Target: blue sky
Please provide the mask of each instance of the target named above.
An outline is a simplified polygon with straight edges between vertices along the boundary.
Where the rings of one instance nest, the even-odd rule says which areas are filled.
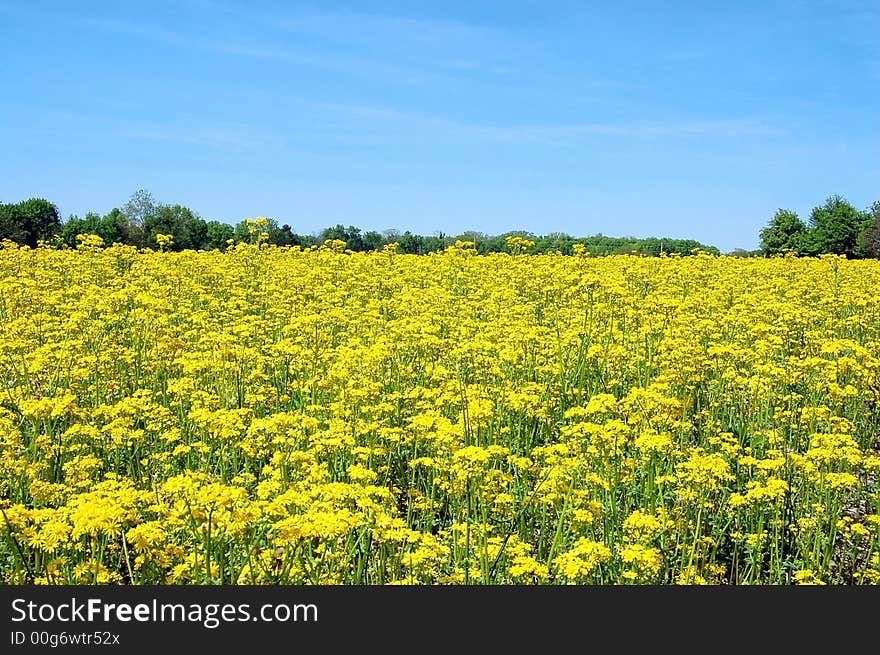
[[[456,234],[469,229],[495,234],[509,230],[694,238],[723,250],[758,247],[758,232],[780,206],[806,216],[829,195],[840,194],[862,209],[880,198],[880,6],[873,0],[794,2],[406,2],[318,3],[187,0],[145,3],[0,1],[0,200],[8,202],[39,196],[56,203],[64,216],[119,207],[137,189],[146,188],[160,201],[187,205],[205,218],[233,223],[256,215],[271,216],[305,234],[339,222],[370,229]]]

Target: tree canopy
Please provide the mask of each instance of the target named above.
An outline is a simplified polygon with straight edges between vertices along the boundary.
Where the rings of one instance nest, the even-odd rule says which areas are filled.
[[[779,209],[768,224],[760,233],[762,250],[768,254],[775,254],[787,251],[798,252],[802,246],[801,241],[807,229],[806,225],[795,212],[783,209]]]
[[[786,209],[779,209],[765,228],[760,231],[762,254],[771,255],[789,251],[802,255],[837,254],[852,258],[865,257],[876,257],[880,252],[880,229],[878,225],[878,203],[874,203],[872,209],[861,211],[839,195],[828,196],[824,203],[812,209],[807,225],[794,212]]]
[[[199,250],[222,249],[237,243],[262,242],[283,246],[312,247],[329,241],[344,242],[346,249],[357,252],[379,250],[392,243],[400,253],[423,254],[440,251],[459,241],[473,242],[476,253],[513,252],[570,254],[584,252],[594,255],[635,254],[654,256],[666,254],[688,255],[699,250],[720,255],[719,249],[691,239],[651,237],[613,237],[600,234],[578,238],[559,231],[540,236],[522,230],[493,235],[471,230],[454,236],[441,233],[422,235],[406,230],[364,231],[353,225],[336,224],[313,234],[301,234],[274,218],[246,219],[234,225],[215,220],[207,221],[185,205],[160,203],[147,190],[139,189],[120,207],[114,208],[104,215],[89,211],[84,217],[72,216],[62,223],[57,207],[45,199],[33,198],[16,203],[0,204],[0,238],[35,247],[41,242],[76,248],[82,235],[97,235],[105,245],[120,243],[143,248],[170,250]],[[789,252],[800,255],[839,254],[849,257],[880,257],[880,200],[862,212],[840,195],[833,195],[811,210],[808,222],[804,222],[794,211],[780,207],[760,233],[760,250],[752,252],[740,249],[728,254],[739,256],[772,255]]]
[[[188,249],[197,250],[222,249],[237,243],[267,243],[282,246],[316,247],[328,241],[344,242],[345,249],[357,252],[379,250],[394,243],[398,252],[409,254],[425,254],[442,250],[459,241],[473,241],[476,252],[483,254],[497,252],[559,253],[569,255],[577,251],[598,255],[625,254],[655,255],[666,254],[690,255],[697,250],[720,254],[717,248],[689,239],[594,236],[577,237],[557,232],[542,236],[519,230],[493,236],[479,231],[467,231],[457,235],[444,234],[422,235],[410,232],[363,230],[355,226],[339,224],[327,227],[315,234],[298,234],[287,224],[281,224],[274,218],[245,219],[234,225],[215,220],[206,221],[191,209],[179,204],[160,203],[147,190],[139,189],[120,207],[114,208],[104,215],[89,211],[84,217],[70,216],[63,224],[58,218],[57,209],[45,200],[32,199],[13,205],[0,205],[0,237],[34,246],[41,240],[53,238],[58,245],[76,248],[85,235],[97,235],[105,245],[119,243],[145,248],[179,251]]]
[[[9,239],[21,244],[36,247],[40,241],[49,241],[61,231],[61,221],[57,207],[45,199],[39,198],[32,198],[13,204],[0,204],[0,239]]]

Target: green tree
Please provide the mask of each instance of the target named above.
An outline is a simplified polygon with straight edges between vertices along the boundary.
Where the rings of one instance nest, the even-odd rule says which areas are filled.
[[[322,244],[325,241],[334,239],[344,241],[347,249],[354,251],[360,251],[364,250],[364,244],[362,235],[360,229],[354,226],[344,227],[341,223],[335,226],[326,228],[320,233],[319,239]]]
[[[840,196],[835,195],[828,198],[824,204],[813,209],[810,218],[811,231],[809,248],[814,254],[824,253],[841,254],[851,258],[857,255],[856,249],[859,235],[868,225],[870,221],[870,214],[860,211]]]
[[[233,227],[229,224],[214,220],[206,223],[207,232],[206,237],[206,248],[211,249],[225,249],[229,239],[233,239],[234,233]]]
[[[114,243],[121,243],[129,245],[133,245],[132,232],[132,228],[127,218],[121,209],[114,208],[100,219],[96,233],[104,239],[105,244],[110,245]],[[139,235],[139,231],[134,233]]]
[[[61,221],[57,207],[45,199],[39,198],[32,198],[15,204],[0,205],[0,239],[10,239],[20,244],[36,247],[39,241],[49,241],[54,236],[60,234],[61,228]]]
[[[544,236],[533,238],[536,242],[535,251],[541,253],[554,252],[558,252],[569,255],[573,252],[572,247],[575,240],[568,234],[559,232],[555,232]]]
[[[373,250],[380,250],[387,243],[382,235],[376,231],[371,230],[364,233],[363,238],[363,244],[364,250],[372,251]]]
[[[280,225],[276,219],[263,217],[267,221],[265,225],[259,227],[252,223],[248,223],[248,218],[235,225],[232,238],[238,243],[250,243],[255,241],[259,232],[266,232],[266,243],[281,246],[304,246],[312,244],[312,239],[296,234],[288,224]]]
[[[128,242],[132,245],[151,248],[156,245],[154,241],[150,241],[151,236],[145,233],[144,226],[148,220],[156,216],[159,206],[151,193],[143,189],[139,189],[133,193],[121,209],[121,213],[126,218]]]
[[[71,247],[76,247],[77,243],[76,237],[82,234],[96,234],[101,220],[100,215],[94,212],[88,212],[84,218],[80,218],[76,215],[72,215],[62,224],[60,232],[61,239],[63,243]]]
[[[863,257],[880,258],[880,201],[875,201],[868,212],[868,218],[859,236],[857,244],[857,254]]]
[[[27,241],[28,234],[26,226],[20,218],[16,210],[16,204],[0,204],[0,239],[11,240],[19,244],[23,244]]]
[[[145,215],[142,225],[145,247],[156,248],[156,234],[172,234],[173,238],[171,249],[176,250],[195,250],[207,248],[208,239],[208,230],[206,222],[189,208],[177,204],[173,205],[157,205],[152,212]]]
[[[94,234],[100,236],[107,246],[116,243],[131,244],[129,236],[129,225],[126,218],[120,209],[115,208],[103,217],[94,212],[87,213],[85,217],[81,219],[73,215],[61,226],[61,240],[70,247],[77,247],[76,237],[80,234]]]
[[[789,250],[799,252],[803,246],[803,237],[807,229],[806,225],[795,212],[784,209],[779,209],[772,218],[767,226],[760,231],[761,244],[759,249],[768,255],[776,254]]]
[[[159,205],[155,200],[151,193],[143,189],[139,189],[132,194],[129,199],[122,208],[122,212],[131,224],[137,226],[142,226],[148,218],[155,215],[158,209]]]
[[[249,243],[251,240],[250,226],[247,222],[247,220],[243,220],[235,225],[233,237],[236,243]]]
[[[290,225],[286,224],[279,226],[275,221],[273,229],[270,229],[269,236],[269,243],[280,246],[288,246],[301,245],[298,235],[294,233]]]
[[[441,251],[454,242],[454,240],[446,236],[441,232],[439,233],[423,237],[421,237],[421,244],[422,252],[427,253]]]
[[[390,241],[397,241],[399,251],[404,254],[422,254],[426,252],[424,245],[424,237],[414,234],[408,230],[394,238],[389,238]]]

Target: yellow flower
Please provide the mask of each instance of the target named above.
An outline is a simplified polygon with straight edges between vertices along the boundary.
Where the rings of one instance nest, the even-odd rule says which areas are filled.
[[[794,572],[794,579],[797,585],[824,585],[825,583],[816,577],[815,571],[811,569],[802,569]]]
[[[610,548],[603,543],[596,542],[583,538],[579,538],[570,550],[554,558],[553,564],[560,577],[572,583],[582,581],[593,573],[601,563],[609,560],[612,554]]]

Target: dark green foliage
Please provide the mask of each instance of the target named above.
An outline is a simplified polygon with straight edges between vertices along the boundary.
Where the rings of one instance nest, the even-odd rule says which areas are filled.
[[[545,236],[537,237],[522,235],[536,242],[535,250],[543,252],[559,252],[563,254],[569,255],[573,253],[572,246],[576,240],[565,233],[556,232]]]
[[[809,225],[805,225],[795,213],[781,208],[761,232],[761,249],[764,254],[771,255],[791,250],[801,255],[837,254],[852,258],[880,256],[880,223],[878,203],[874,203],[871,210],[861,212],[839,195],[828,197],[824,204],[813,208],[809,221]]]
[[[138,189],[121,208],[114,208],[104,216],[91,212],[82,217],[72,216],[62,224],[56,207],[46,200],[35,198],[12,204],[0,204],[0,238],[35,247],[42,241],[76,247],[78,235],[93,234],[100,236],[106,245],[120,243],[143,248],[157,248],[156,234],[172,234],[171,250],[225,249],[230,243],[256,243],[259,232],[266,231],[265,242],[280,246],[318,246],[331,239],[345,241],[348,251],[376,251],[391,243],[398,243],[397,251],[408,254],[424,254],[441,251],[459,241],[471,241],[479,254],[510,252],[507,239],[516,236],[534,242],[527,252],[573,254],[575,244],[581,244],[589,255],[634,254],[652,256],[668,254],[689,255],[699,250],[712,254],[721,254],[718,249],[690,239],[611,237],[601,234],[585,237],[574,237],[564,233],[537,235],[524,231],[511,231],[496,236],[470,230],[453,237],[440,233],[427,236],[393,230],[382,232],[338,224],[311,235],[298,234],[288,225],[271,218],[257,231],[245,220],[234,226],[214,220],[207,222],[189,208],[178,204],[170,205],[158,203],[148,191]],[[760,232],[760,251],[736,249],[728,255],[741,257],[778,254],[790,251],[800,255],[839,254],[849,257],[880,257],[880,200],[868,210],[860,211],[840,196],[834,195],[812,211],[807,225],[794,212],[780,208]]]
[[[173,235],[172,250],[194,250],[203,249],[207,246],[208,230],[207,223],[191,210],[180,205],[157,205],[151,213],[146,215],[143,222],[143,231],[145,247],[157,248],[156,234],[169,234]]]
[[[132,242],[131,236],[134,230],[120,209],[114,208],[109,213],[102,217],[98,213],[90,212],[82,219],[72,215],[62,226],[60,234],[62,242],[71,247],[77,247],[77,236],[81,234],[95,234],[101,237],[106,245],[117,243],[127,244]],[[138,236],[141,231],[137,230]]]
[[[274,230],[270,235],[270,243],[280,246],[288,246],[299,245],[297,237],[292,231],[291,227],[287,223]]]
[[[99,234],[99,226],[102,219],[97,213],[89,212],[83,219],[76,216],[72,216],[61,226],[61,238],[64,244],[74,248],[77,244],[76,237],[82,234]],[[108,243],[105,238],[105,243]]]
[[[8,239],[20,244],[26,243],[29,236],[25,225],[16,212],[16,204],[0,204],[0,239]]]
[[[247,243],[253,240],[253,235],[249,230],[250,227],[245,219],[235,225],[234,230],[233,238],[236,243]]]
[[[319,235],[319,243],[329,240],[340,240],[345,242],[347,249],[354,251],[361,251],[365,250],[364,243],[360,229],[353,226],[345,227],[340,224],[335,225],[337,226],[325,228]]]
[[[141,234],[141,230],[132,225],[127,219],[124,213],[118,208],[113,208],[102,219],[97,234],[102,237],[106,244],[121,243],[125,244],[130,243],[135,235],[140,238]]]
[[[225,249],[230,243],[257,242],[257,232],[266,231],[265,241],[274,245],[308,247],[322,244],[329,239],[343,240],[350,251],[374,251],[396,242],[400,253],[423,254],[440,251],[459,241],[472,241],[479,254],[510,252],[507,237],[517,236],[535,243],[527,252],[573,254],[575,244],[581,244],[590,255],[634,254],[648,256],[668,254],[689,255],[698,250],[719,255],[718,249],[691,239],[612,237],[601,234],[585,237],[576,237],[560,232],[538,235],[524,231],[512,231],[497,235],[466,231],[454,237],[444,234],[422,235],[392,230],[381,232],[338,224],[311,235],[297,234],[288,224],[280,225],[276,219],[268,218],[266,225],[255,231],[245,220],[234,226],[214,220],[207,222],[192,210],[179,204],[169,205],[158,203],[148,191],[138,189],[121,208],[115,208],[103,216],[91,212],[82,218],[72,216],[62,225],[56,208],[44,199],[31,199],[15,204],[0,204],[0,237],[34,247],[40,241],[56,241],[76,248],[78,234],[97,234],[107,244],[120,243],[143,248],[157,248],[156,234],[173,235],[172,250]],[[832,253],[855,257],[880,257],[880,201],[867,211],[859,211],[840,196],[830,196],[823,205],[813,209],[807,225],[792,211],[780,208],[762,231],[760,251],[733,250],[729,255],[740,257],[775,254],[790,251],[803,255]]]
[[[37,198],[32,198],[15,204],[0,204],[0,239],[9,239],[21,244],[36,247],[40,241],[49,241],[61,232],[61,223],[57,207],[45,199]]]
[[[205,249],[224,249],[228,246],[228,241],[233,238],[234,232],[233,228],[228,224],[212,220],[206,224],[207,229],[206,238]]]
[[[857,240],[857,254],[863,257],[880,258],[880,201],[876,201],[869,210],[867,220]]]
[[[795,212],[784,209],[779,209],[765,228],[760,231],[761,249],[765,254],[771,255],[789,251],[800,252],[803,247],[803,239],[808,227]]]
[[[383,236],[379,232],[373,231],[367,231],[363,236],[362,243],[365,250],[379,250],[387,244]]]
[[[413,234],[409,231],[405,231],[402,235],[393,229],[384,233],[385,239],[385,243],[398,243],[397,251],[406,254],[424,254],[441,251],[455,241],[442,234],[431,236],[425,236]]]
[[[397,236],[396,240],[398,244],[398,250],[405,254],[423,254],[428,251],[424,247],[424,237],[412,234],[410,231],[406,231],[401,235]]]
[[[664,254],[692,255],[696,249],[712,254],[721,254],[715,246],[708,246],[691,239],[668,239],[650,238],[642,239],[630,237],[621,238],[600,235],[575,240],[576,244],[581,242],[589,253],[599,255],[626,254],[637,254],[658,256]]]
[[[824,253],[841,254],[850,257],[855,256],[858,237],[861,231],[865,229],[870,219],[868,213],[859,211],[844,199],[836,195],[828,198],[824,205],[814,208],[811,214],[810,221],[812,239],[809,246],[812,253]]]
[[[312,239],[294,233],[289,225],[279,226],[277,220],[270,218],[266,218],[267,224],[261,228],[249,223],[247,219],[240,222],[236,225],[231,235],[236,243],[249,243],[256,242],[260,232],[267,232],[266,243],[281,246],[304,246],[312,244]]]
[[[149,192],[142,189],[135,192],[121,208],[115,208],[103,217],[95,213],[88,213],[83,219],[73,215],[62,226],[56,216],[55,227],[38,231],[40,235],[58,234],[61,242],[70,247],[77,247],[77,235],[95,234],[101,237],[106,245],[121,243],[142,248],[157,249],[156,234],[172,234],[173,240],[169,248],[173,250],[225,249],[230,243],[256,243],[260,232],[266,232],[265,242],[273,245],[308,247],[322,244],[329,239],[345,241],[347,250],[358,251],[378,250],[391,243],[397,243],[399,252],[410,254],[424,254],[441,251],[459,241],[473,241],[478,253],[509,252],[507,237],[516,236],[533,241],[535,245],[527,250],[532,253],[557,252],[563,254],[572,254],[574,244],[581,243],[591,255],[628,254],[656,255],[665,254],[690,255],[697,249],[719,255],[718,249],[689,239],[673,239],[594,236],[577,238],[561,232],[540,236],[524,231],[513,231],[498,235],[490,235],[476,231],[468,231],[454,237],[443,234],[423,235],[389,230],[382,233],[372,230],[363,233],[360,228],[338,224],[313,235],[297,234],[288,224],[280,225],[276,219],[266,218],[266,224],[258,228],[252,222],[242,221],[234,227],[218,221],[206,222],[186,206],[159,204]],[[19,207],[43,201],[27,201],[18,205],[0,205],[0,238],[8,238],[21,243],[33,243],[44,236],[33,237],[31,225],[36,223],[21,219]]]

